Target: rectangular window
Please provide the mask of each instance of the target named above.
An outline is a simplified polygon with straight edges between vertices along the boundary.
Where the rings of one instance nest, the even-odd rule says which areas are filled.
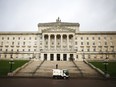
[[[4,37],[2,37],[2,40],[4,40]]]
[[[98,37],[98,40],[100,40],[100,37]]]
[[[9,49],[6,49],[6,53],[8,50]]]
[[[96,38],[92,37],[93,40]]]
[[[13,41],[15,38],[16,37],[13,37]]]
[[[42,36],[39,38],[42,39]]]
[[[25,42],[23,42],[23,45],[25,45]]]
[[[31,40],[31,37],[28,38]]]
[[[1,52],[3,50],[1,49],[0,49]]]
[[[1,42],[1,45],[3,45],[3,42]]]
[[[106,37],[103,38],[106,40]]]
[[[112,40],[112,37],[110,37],[110,40]]]
[[[96,49],[96,48],[94,48],[93,50],[95,53]]]
[[[83,40],[83,37],[81,37],[81,40]]]
[[[12,42],[12,45],[14,45],[14,42]]]
[[[35,39],[36,40],[37,40],[36,36]]]
[[[107,42],[105,42],[105,45],[107,45]]]
[[[7,37],[7,40],[9,40],[9,37]]]
[[[20,40],[20,37],[17,38]]]
[[[77,42],[75,42],[75,45],[77,45]]]
[[[87,39],[88,40],[89,40],[88,36]]]
[[[88,47],[87,51],[89,52],[90,50]]]
[[[7,56],[8,55],[5,55],[5,59]]]
[[[83,52],[84,50],[85,49],[80,50]]]
[[[87,42],[87,45],[89,45],[89,42]]]
[[[30,49],[27,50],[30,51]]]
[[[18,45],[20,45],[20,42],[18,42]]]
[[[93,45],[95,45],[95,42],[93,42]]]
[[[11,54],[10,57],[11,58],[13,58]]]
[[[25,51],[24,48],[23,51]]]
[[[36,49],[33,50],[36,51]]]
[[[76,58],[78,58],[78,55],[76,55]]]
[[[81,45],[83,45],[83,42],[81,42]]]

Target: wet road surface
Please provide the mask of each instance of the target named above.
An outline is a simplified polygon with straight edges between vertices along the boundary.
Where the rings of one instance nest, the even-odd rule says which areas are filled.
[[[0,78],[0,87],[116,87],[116,80],[112,80],[96,79],[89,79],[85,78],[81,79],[83,78],[71,79],[66,80],[62,79],[58,79],[46,78]]]

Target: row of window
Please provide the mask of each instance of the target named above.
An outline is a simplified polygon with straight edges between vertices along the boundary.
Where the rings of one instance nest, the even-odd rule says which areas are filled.
[[[11,40],[11,37],[7,37],[6,39],[9,40]],[[17,39],[15,38],[17,37],[12,37],[13,40]],[[18,40],[21,40],[21,37],[18,37]],[[5,38],[6,37],[2,37],[2,40],[4,40]],[[32,37],[27,38],[30,40],[32,39]],[[24,37],[23,40],[24,40],[28,39]],[[36,37],[33,39],[37,40],[37,37]]]
[[[89,55],[83,56],[82,54],[82,58],[87,58],[85,59],[89,58],[88,59],[94,58],[95,59],[101,58],[100,59],[106,58],[106,57],[102,55],[101,56],[93,55],[95,56],[91,55]],[[110,59],[111,57],[115,58],[115,55],[110,55]],[[78,54],[77,56],[76,54],[76,58],[79,58]]]
[[[85,50],[88,52],[93,51],[93,52],[97,52],[97,51],[97,49],[95,48],[91,50],[89,48]],[[109,50],[107,49],[103,50],[107,52],[108,51],[112,51],[113,53],[114,49]],[[81,49],[82,52],[86,51],[84,50],[86,49]],[[102,49],[99,49],[98,51],[101,52],[102,52]],[[78,51],[78,50],[77,49],[77,51]]]
[[[105,45],[108,45],[108,42],[104,42]],[[75,42],[75,45],[78,45],[78,42]],[[84,42],[81,42],[81,45],[84,45]],[[98,42],[100,43],[96,43],[99,45],[101,45],[101,42]],[[110,45],[113,45],[113,42],[110,42]],[[27,44],[25,43],[27,42],[23,42],[23,45]],[[88,43],[87,41],[87,45],[90,45],[89,41]],[[18,42],[17,45],[20,45],[20,42]],[[15,42],[12,42],[12,44],[13,46]],[[94,45],[95,45],[95,42],[91,43]],[[1,42],[1,45],[3,45],[3,42]],[[34,45],[38,45],[36,43],[36,41]],[[48,44],[48,42],[45,43]],[[30,42],[30,44],[31,44],[31,43]],[[52,44],[53,46],[53,43]],[[58,42],[58,44],[59,44],[59,43]]]
[[[26,43],[26,42],[18,42],[17,45],[21,45],[19,44],[23,43],[24,46]],[[13,45],[16,43],[14,42],[10,43]],[[37,42],[34,42],[34,45],[37,45]],[[1,42],[1,45],[3,45],[3,42]],[[30,42],[26,44],[31,44],[31,42]],[[9,44],[9,42],[6,43]]]
[[[86,37],[86,40],[90,40],[90,37]],[[92,40],[95,40],[96,38],[97,37],[92,37]],[[104,37],[104,40],[107,40],[108,37]],[[85,37],[80,37],[81,40],[85,39],[83,38]],[[98,40],[101,40],[101,37],[98,37]],[[110,37],[110,40],[112,40],[112,37]],[[79,39],[77,37],[74,39]]]
[[[99,48],[95,47],[91,48],[86,47],[86,49],[83,47],[82,46],[80,51],[114,51],[114,46],[109,46],[111,47],[97,47]],[[78,48],[75,49],[78,51]]]
[[[25,50],[26,49],[22,49],[22,51],[33,51],[31,49]],[[7,49],[4,51],[8,52],[10,50]],[[18,52],[19,52],[19,49],[15,50]],[[14,51],[12,48],[10,51]],[[1,52],[3,50],[1,49],[0,49]],[[36,49],[33,50],[36,51]],[[21,51],[21,50],[20,49],[20,51]]]
[[[108,42],[104,42],[105,45],[108,45]],[[88,45],[90,45],[90,42],[85,43]],[[78,42],[75,42],[75,45],[78,45]],[[81,42],[81,45],[84,45],[84,42]],[[91,43],[94,45],[96,45],[96,44],[95,42]],[[113,45],[113,42],[110,42],[110,45]],[[101,45],[101,42],[100,42],[98,43],[97,44],[99,45]],[[102,42],[102,44],[103,44],[103,43]]]
[[[12,53],[11,55],[9,55],[5,54],[4,57],[5,58],[9,57],[10,56],[10,58],[14,58],[13,57]],[[16,53],[16,58],[18,58],[18,55]],[[3,55],[0,55],[0,59],[2,56]],[[24,56],[24,54],[21,55]],[[27,55],[30,56],[30,54]]]

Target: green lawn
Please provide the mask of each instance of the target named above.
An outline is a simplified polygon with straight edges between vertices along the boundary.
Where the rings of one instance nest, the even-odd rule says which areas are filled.
[[[109,62],[107,66],[108,72],[109,73],[111,77],[116,77],[116,62]],[[102,70],[103,71],[105,71],[105,67],[103,63],[104,62],[89,62],[92,64],[96,67]]]
[[[10,66],[9,61],[11,60],[0,60],[0,76],[7,76],[7,73],[10,72]],[[27,60],[14,60],[14,64],[12,66],[12,70],[14,70],[19,67],[21,66],[27,62],[29,61]]]

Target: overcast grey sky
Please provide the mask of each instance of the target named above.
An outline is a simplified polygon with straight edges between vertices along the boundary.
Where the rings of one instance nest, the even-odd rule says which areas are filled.
[[[37,31],[37,24],[42,22],[55,22],[58,17],[60,17],[62,22],[76,22],[80,23],[80,30],[83,31],[116,31],[116,0],[0,0],[0,31]]]

